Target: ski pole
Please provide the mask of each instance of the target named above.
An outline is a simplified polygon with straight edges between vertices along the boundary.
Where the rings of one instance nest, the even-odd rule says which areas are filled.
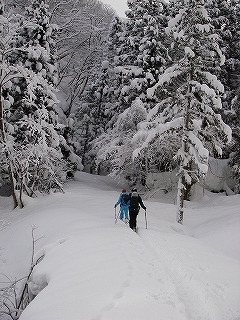
[[[116,210],[116,206],[115,208],[115,224],[117,223],[117,219]]]
[[[146,228],[147,230],[147,220],[146,209],[145,211],[145,216]]]

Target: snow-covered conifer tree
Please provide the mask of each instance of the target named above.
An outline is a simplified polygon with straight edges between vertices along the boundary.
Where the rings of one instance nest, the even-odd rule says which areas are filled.
[[[10,115],[10,107],[14,100],[13,96],[10,94],[10,90],[15,79],[21,76],[21,65],[12,66],[9,62],[8,59],[9,52],[11,52],[10,44],[14,33],[17,28],[16,24],[11,21],[11,17],[7,18],[4,12],[4,4],[3,0],[0,0],[0,152],[0,176],[2,181],[7,181],[10,185],[12,197],[13,197],[14,207],[19,206],[19,201],[16,190],[16,182],[14,172],[14,164],[15,156],[13,152],[13,142],[14,140],[12,135],[13,131],[13,127],[9,121]]]
[[[220,41],[219,46],[225,57],[225,61],[224,65],[219,68],[215,68],[214,72],[217,76],[221,77],[225,90],[225,97],[223,101],[223,117],[224,121],[230,125],[232,124],[232,120],[231,113],[232,109],[231,104],[232,99],[235,97],[238,86],[238,77],[240,70],[239,38],[240,27],[239,20],[239,5],[238,1],[234,0],[229,1],[225,0],[224,1],[216,0],[209,0],[206,5],[206,8],[209,14],[212,19],[212,23],[215,29],[215,31],[220,37]]]
[[[57,101],[55,93],[55,85],[57,78],[55,59],[54,39],[53,34],[55,27],[50,25],[48,7],[45,1],[40,1],[32,0],[30,6],[26,8],[26,15],[29,20],[23,19],[19,29],[13,41],[12,55],[8,59],[13,66],[19,61],[25,69],[23,76],[15,81],[10,93],[14,96],[14,102],[11,107],[11,122],[14,123],[14,135],[15,139],[14,144],[15,152],[21,155],[20,160],[15,164],[18,187],[22,193],[24,190],[28,195],[32,195],[35,190],[47,192],[53,187],[62,189],[61,183],[65,178],[66,165],[64,161],[60,147],[61,142],[64,140],[58,133],[59,127],[57,115],[55,108]]]
[[[143,104],[138,97],[132,104],[130,108],[126,109],[118,118],[114,128],[103,134],[97,139],[95,141],[94,145],[97,151],[97,165],[107,172],[111,169],[111,175],[120,178],[127,180],[130,186],[135,185],[138,183],[145,185],[147,172],[146,164],[143,159],[144,157],[133,160],[132,155],[133,150],[139,145],[139,140],[137,145],[133,145],[131,140],[137,130],[137,127],[139,123],[146,120],[146,111]],[[109,170],[106,170],[107,166]]]
[[[54,40],[53,32],[55,28],[50,25],[48,7],[44,1],[39,2],[33,0],[31,4],[27,9],[27,20],[23,18],[20,19],[20,24],[11,40],[10,48],[6,57],[6,61],[11,67],[18,70],[18,74],[13,78],[10,85],[5,89],[4,98],[8,103],[8,124],[11,125],[11,148],[10,152],[15,183],[15,187],[19,192],[20,206],[23,206],[22,196],[23,191],[32,197],[36,190],[47,192],[52,188],[62,189],[61,182],[65,181],[67,168],[66,162],[63,158],[62,149],[65,145],[68,148],[66,141],[59,133],[61,127],[58,122],[58,117],[56,111],[56,105],[58,101],[55,94],[56,74]]]
[[[128,1],[129,10],[126,12],[127,18],[124,24],[118,19],[115,19],[111,27],[109,43],[113,43],[109,47],[108,53],[111,69],[113,68],[113,72],[109,78],[103,90],[107,95],[102,109],[107,118],[108,122],[106,128],[110,129],[106,133],[111,135],[111,129],[115,130],[114,126],[118,116],[131,106],[132,102],[139,98],[143,103],[145,108],[151,108],[157,96],[148,99],[147,94],[147,89],[155,85],[158,79],[159,73],[163,72],[166,63],[168,58],[164,42],[165,40],[163,29],[167,26],[167,19],[164,14],[166,10],[166,6],[161,1],[147,0],[135,1]],[[145,156],[140,160],[142,163],[146,162]]]
[[[109,33],[107,41],[106,55],[106,59],[108,62],[108,71],[107,75],[108,77],[105,82],[103,90],[105,103],[103,106],[104,111],[106,115],[107,128],[112,128],[116,122],[119,114],[119,103],[118,99],[120,92],[120,86],[121,80],[115,73],[114,69],[118,62],[119,56],[124,39],[125,22],[117,16],[113,20],[111,24],[109,29]]]
[[[232,103],[232,105],[235,111],[234,112],[236,117],[234,122],[233,135],[233,142],[231,146],[230,163],[236,179],[235,191],[236,193],[240,193],[240,147],[239,149],[240,143],[240,87],[239,85],[239,89]]]
[[[169,59],[166,46],[166,35],[164,30],[167,25],[167,8],[166,4],[162,3],[157,0],[147,0],[136,3],[139,7],[139,14],[142,18],[144,27],[143,32],[143,37],[144,38],[140,39],[139,52],[137,59],[138,65],[143,68],[145,76],[147,80],[147,88],[154,86],[158,80],[159,74],[163,73],[164,69],[165,69]],[[151,105],[146,108],[150,109]],[[146,96],[146,102],[148,99]]]
[[[185,5],[174,18],[169,21],[167,32],[173,36],[172,48],[181,49],[183,53],[179,59],[160,76],[159,81],[155,88],[160,96],[166,97],[148,113],[148,122],[142,125],[142,129],[139,133],[141,139],[145,134],[145,142],[141,148],[135,151],[135,155],[155,139],[159,138],[160,142],[175,133],[179,138],[180,147],[176,156],[179,162],[179,177],[177,201],[177,222],[182,223],[183,217],[184,200],[188,198],[191,186],[207,173],[209,152],[212,155],[221,155],[221,147],[225,141],[230,140],[231,130],[223,121],[217,110],[221,108],[221,95],[224,90],[223,86],[211,72],[214,65],[223,63],[224,59],[218,45],[218,38],[214,31],[211,21],[204,6],[205,1],[186,0]]]
[[[239,169],[240,163],[239,151],[239,143],[240,139],[239,134],[239,98],[240,76],[239,78],[240,70],[240,43],[239,39],[240,29],[240,6],[239,1],[235,0],[224,1],[216,0],[209,0],[207,3],[207,9],[212,20],[217,34],[219,34],[221,38],[220,47],[225,56],[226,61],[219,71],[219,69],[214,72],[220,76],[225,89],[225,96],[223,100],[223,105],[222,116],[224,121],[230,126],[233,131],[233,137],[231,145],[226,151],[231,153],[230,156],[231,160],[229,165],[232,165],[237,178],[237,184],[236,189],[239,193]]]
[[[121,112],[128,107],[138,96],[148,108],[151,108],[151,100],[154,100],[154,97],[148,98],[146,93],[148,88],[154,85],[158,78],[158,74],[163,71],[167,59],[167,55],[162,31],[166,26],[167,20],[164,14],[167,7],[161,1],[151,0],[132,0],[127,2],[128,6],[130,10],[126,11],[127,18],[121,39],[121,43],[115,61],[115,71],[117,80],[118,90],[119,111]]]
[[[94,170],[95,165],[94,158],[94,154],[92,150],[92,141],[96,138],[100,136],[106,129],[106,125],[109,120],[109,116],[108,112],[111,108],[110,103],[108,99],[108,95],[110,94],[110,88],[107,86],[110,84],[110,80],[112,70],[109,67],[109,61],[103,61],[99,76],[92,84],[87,86],[84,93],[83,100],[76,114],[77,120],[75,127],[80,141],[79,145],[79,152],[82,156],[83,164],[85,166],[90,166],[90,171]]]

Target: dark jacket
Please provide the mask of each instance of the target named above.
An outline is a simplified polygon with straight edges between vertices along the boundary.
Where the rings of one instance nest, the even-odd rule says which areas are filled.
[[[138,202],[143,209],[146,210],[146,208],[144,204],[140,195],[138,193]],[[136,209],[132,208],[131,207],[131,201],[132,193],[129,194],[130,198],[129,212],[134,211],[136,211]],[[137,211],[137,212],[139,212],[140,208],[140,206]]]

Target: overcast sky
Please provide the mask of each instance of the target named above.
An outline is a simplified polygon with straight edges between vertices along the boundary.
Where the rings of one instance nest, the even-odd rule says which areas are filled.
[[[127,0],[102,0],[102,2],[107,4],[111,5],[111,6],[117,13],[120,17],[125,17],[125,11],[128,9],[127,4]]]

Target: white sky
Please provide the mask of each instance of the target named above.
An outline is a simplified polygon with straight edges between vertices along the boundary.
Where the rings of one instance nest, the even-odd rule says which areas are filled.
[[[125,11],[128,9],[127,4],[127,0],[102,0],[102,2],[107,4],[111,5],[111,6],[117,13],[120,17],[125,17]]]

